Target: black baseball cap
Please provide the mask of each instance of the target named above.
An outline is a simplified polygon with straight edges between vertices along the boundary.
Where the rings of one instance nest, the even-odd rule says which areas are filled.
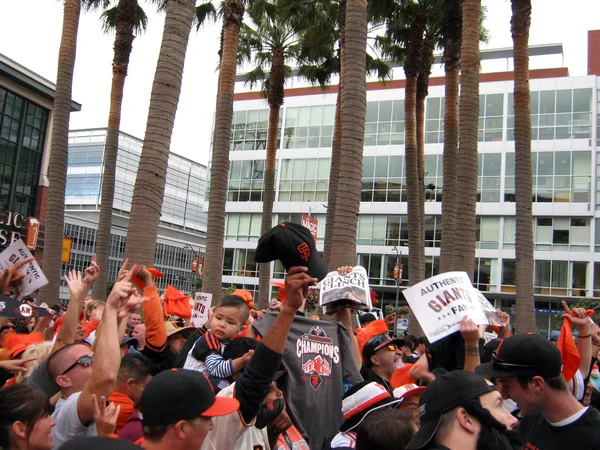
[[[260,237],[255,253],[255,262],[260,263],[270,262],[274,260],[280,260],[287,272],[292,266],[304,266],[308,268],[308,275],[321,281],[327,274],[327,268],[321,256],[316,248],[314,240],[309,230],[304,226],[290,222],[283,222],[274,227]]]
[[[96,436],[90,437],[83,437],[71,439],[65,442],[58,450],[138,450],[141,448],[132,442],[124,439],[119,439],[116,434],[112,434],[107,437],[100,437]]]
[[[139,410],[143,425],[147,426],[170,425],[182,420],[190,420],[200,417],[211,417],[227,415],[239,409],[239,401],[232,398],[216,397],[207,379],[201,372],[183,369],[172,369],[160,373],[149,382],[142,393]]]
[[[385,333],[383,334],[377,335],[370,338],[364,345],[362,351],[363,361],[368,365],[370,365],[370,357],[376,353],[379,350],[388,345],[395,345],[399,347],[404,346],[404,339],[392,339]]]
[[[422,393],[419,400],[420,421],[421,425],[419,430],[406,447],[407,450],[414,450],[421,449],[428,445],[435,436],[442,420],[443,414],[461,405],[467,401],[496,390],[494,386],[489,385],[483,377],[474,373],[461,370],[456,370],[440,376],[433,381]]]
[[[540,334],[534,333],[520,334],[508,338],[501,342],[495,354],[492,354],[491,362],[479,365],[474,371],[487,378],[503,378],[515,376],[527,377],[540,376],[546,379],[560,376],[562,369],[562,358],[559,349]]]

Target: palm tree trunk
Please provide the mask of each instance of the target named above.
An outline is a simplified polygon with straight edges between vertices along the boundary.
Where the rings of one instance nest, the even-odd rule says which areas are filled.
[[[481,0],[464,0],[462,11],[462,43],[461,47],[462,67],[459,112],[459,138],[458,171],[458,192],[456,210],[461,212],[456,216],[456,242],[461,244],[455,246],[455,270],[465,271],[473,281],[475,253],[476,223],[476,209],[478,154],[479,85],[480,57],[479,49],[480,31]]]
[[[528,47],[531,18],[531,0],[512,0],[512,13],[511,28],[514,46],[514,99],[515,121],[515,187],[516,209],[516,238],[515,242],[516,256],[516,329],[519,333],[536,331],[534,306],[533,265],[532,197],[531,142],[531,127]]]
[[[51,156],[48,170],[50,183],[48,192],[47,209],[45,228],[43,257],[44,263],[43,269],[49,283],[41,289],[39,300],[50,305],[59,303],[59,298],[61,267],[62,240],[64,235],[64,218],[65,196],[68,152],[68,138],[69,120],[71,108],[72,84],[76,52],[77,35],[81,6],[80,0],[65,0],[64,4],[63,23],[59,53],[56,86],[54,104],[52,115],[52,131],[50,147]]]
[[[163,37],[152,89],[144,141],[133,196],[125,252],[125,256],[133,262],[150,266],[155,262],[156,241],[163,199],[171,138],[175,116],[180,94],[186,51],[195,9],[195,0],[169,0],[167,4]]]
[[[335,229],[332,240],[330,267],[339,267],[343,265],[354,265],[356,261],[356,237],[360,204],[366,106],[366,54],[367,32],[367,0],[347,0],[345,28],[345,48],[346,66],[343,74],[342,119],[342,153],[339,166],[345,169],[338,175],[338,190],[336,198]]]
[[[102,196],[95,250],[98,264],[102,269],[91,294],[94,298],[104,300],[106,297],[108,274],[113,203],[119,132],[120,127],[123,92],[134,36],[133,32],[136,16],[137,0],[120,0],[117,8],[116,19],[116,34],[114,46],[114,55],[112,67],[113,74],[110,98],[110,107],[104,154],[104,168],[102,182]]]
[[[458,101],[459,95],[460,53],[462,28],[461,23],[461,0],[446,0],[444,7],[444,17],[443,22],[445,75],[444,141],[443,158],[442,224],[440,268],[441,273],[454,270],[454,251],[456,224],[457,174],[458,138],[458,114],[459,110]]]
[[[272,228],[272,216],[275,193],[274,184],[279,125],[280,109],[284,99],[285,69],[285,59],[283,49],[276,49],[273,54],[268,86],[268,101],[270,108],[264,178],[263,205],[261,228],[261,236]],[[271,263],[259,263],[259,291],[258,306],[259,310],[267,307],[270,290]]]
[[[223,42],[219,75],[215,120],[212,160],[210,170],[210,193],[207,230],[206,251],[202,291],[211,293],[213,297],[213,304],[217,303],[222,295],[222,279],[223,245],[225,226],[225,209],[229,168],[229,159],[231,128],[233,117],[233,102],[240,28],[243,20],[244,9],[243,0],[227,0],[223,7]]]
[[[342,128],[341,106],[343,94],[343,78],[345,70],[345,29],[346,7],[346,0],[340,0],[338,12],[339,42],[340,71],[339,76],[338,91],[336,103],[336,110],[332,144],[331,160],[326,221],[325,241],[324,246],[324,260],[329,269],[333,270],[329,264],[331,257],[331,250],[335,224],[336,201],[338,188],[338,181],[340,168]]]

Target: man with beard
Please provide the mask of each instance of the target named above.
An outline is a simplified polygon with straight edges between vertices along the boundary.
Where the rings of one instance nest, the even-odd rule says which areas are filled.
[[[582,406],[570,392],[561,372],[563,363],[560,352],[554,345],[539,334],[526,333],[505,339],[492,358],[492,362],[478,366],[475,371],[488,378],[499,379],[503,396],[516,402],[523,416],[519,427],[525,448],[543,450],[571,448],[584,449],[600,449],[600,413],[593,408]],[[580,339],[589,338],[588,330],[580,330]],[[587,319],[580,317],[583,326]],[[577,325],[577,320],[573,317],[572,322]],[[586,314],[575,309],[576,313]]]
[[[440,376],[429,385],[422,394],[419,401],[420,421],[420,429],[405,449],[411,450],[424,449],[434,450],[515,450],[521,448],[517,432],[512,430],[517,424],[517,420],[504,410],[500,394],[479,375],[461,370],[457,370]]]
[[[364,362],[360,372],[364,380],[373,381],[384,386],[391,395],[393,390],[390,385],[390,380],[396,368],[396,364],[402,359],[402,354],[400,349],[404,344],[404,339],[391,339],[384,333],[373,337],[368,340],[363,347],[362,354]]]

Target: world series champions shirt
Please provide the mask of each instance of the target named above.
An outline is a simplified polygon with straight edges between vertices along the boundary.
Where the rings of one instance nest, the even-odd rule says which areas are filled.
[[[316,320],[297,315],[294,320],[288,336],[283,361],[287,374],[280,380],[290,415],[295,424],[307,439],[311,449],[320,450],[326,441],[336,435],[343,420],[341,408],[344,389],[344,381],[353,384],[360,382],[362,378],[355,363],[351,349],[349,332],[339,323]],[[270,312],[262,319],[254,322],[253,327],[260,336],[265,336],[278,315]]]

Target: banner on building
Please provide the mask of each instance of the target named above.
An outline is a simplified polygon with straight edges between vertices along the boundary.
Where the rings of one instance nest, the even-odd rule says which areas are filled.
[[[303,215],[302,218],[302,225],[310,231],[316,245],[317,242],[318,228],[318,220],[308,215]]]
[[[201,276],[203,271],[204,258],[199,258],[198,261],[197,269],[196,273]]]
[[[195,294],[193,309],[192,312],[192,316],[190,320],[190,325],[198,328],[205,324],[208,319],[208,313],[211,306],[212,298],[212,294],[203,292],[199,292]]]
[[[21,271],[25,276],[21,284],[13,289],[14,298],[20,299],[34,292],[49,283],[36,260],[22,266]],[[27,248],[23,240],[18,240],[4,250],[0,254],[0,272],[4,272],[9,267],[13,266],[22,260],[32,257],[31,253]]]
[[[396,262],[394,265],[393,279],[397,281],[400,280],[401,280],[402,276],[403,268],[403,264]]]
[[[25,237],[25,243],[28,249],[33,251],[36,247],[40,229],[40,223],[38,219],[34,217],[29,217],[27,220],[26,230]]]
[[[198,269],[198,258],[196,257],[195,256],[192,260],[192,264],[191,271],[194,273],[196,273]]]
[[[71,258],[72,243],[72,239],[70,238],[63,238],[61,260],[62,263],[69,263]]]
[[[496,311],[479,290],[473,287],[468,275],[464,272],[447,272],[427,279],[407,289],[403,293],[429,341],[434,342],[443,338],[459,330],[461,321],[464,316],[468,316],[476,325],[502,325]]]

